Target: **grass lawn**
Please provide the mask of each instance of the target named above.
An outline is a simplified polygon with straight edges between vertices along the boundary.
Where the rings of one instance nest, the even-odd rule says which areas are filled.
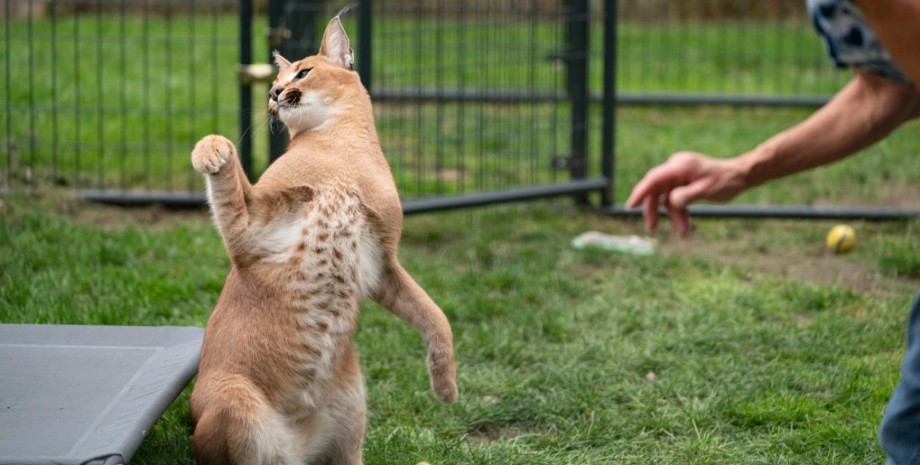
[[[822,245],[829,222],[698,220],[695,236],[684,240],[659,231],[657,254],[645,257],[571,248],[571,238],[589,229],[618,234],[642,234],[640,221],[595,216],[562,200],[408,217],[400,253],[404,265],[443,308],[454,327],[461,398],[455,406],[442,406],[429,391],[423,342],[413,330],[373,304],[365,305],[356,339],[361,350],[371,412],[364,459],[369,464],[613,464],[863,464],[883,461],[875,434],[885,403],[897,380],[908,307],[920,284],[920,222],[855,223],[860,244],[851,255],[831,256]],[[0,187],[21,187],[37,179],[33,197],[0,197],[0,323],[144,325],[205,325],[230,265],[206,211],[126,210],[83,204],[48,186],[202,190],[202,183],[187,159],[193,141],[212,130],[235,136],[234,17],[219,14],[201,22],[149,20],[119,23],[102,16],[73,17],[68,23],[5,24],[11,61],[2,79],[7,112],[0,114],[6,141],[0,154]],[[403,194],[408,197],[499,188],[521,178],[533,183],[556,179],[549,162],[567,149],[567,125],[546,125],[565,116],[565,109],[536,106],[518,109],[444,107],[386,108],[377,123]],[[702,61],[706,69],[689,75],[690,91],[781,92],[826,93],[840,84],[812,67],[816,48],[800,47],[791,64],[772,66],[779,48],[817,40],[809,29],[781,25],[773,29],[735,24],[670,28],[634,24],[621,29],[621,76],[622,90],[681,91],[666,65],[688,74]],[[724,157],[739,153],[807,116],[804,109],[645,107],[617,111],[616,199],[621,202],[642,173],[682,148]],[[920,124],[912,123],[856,158],[752,190],[737,200],[746,203],[863,204],[920,208]],[[150,432],[131,464],[191,464],[187,390]],[[769,38],[760,62],[741,62],[729,51],[740,31]],[[378,71],[379,81],[410,85],[422,74],[402,76],[412,56],[396,57]],[[548,64],[547,71],[516,70],[537,88],[555,88],[558,70]],[[444,83],[478,83],[474,66],[460,74],[436,75]],[[518,51],[499,47],[482,56],[484,67]],[[216,31],[224,34],[207,46],[187,47],[194,37]],[[434,41],[480,30],[453,25]],[[147,36],[157,39],[133,60],[127,59]],[[110,40],[115,27],[135,32],[124,41]],[[193,67],[203,70],[222,87],[194,78]],[[592,119],[591,148],[600,147],[600,132]],[[44,62],[58,62],[53,74],[35,71]],[[646,59],[651,46],[666,49],[659,58]],[[233,96],[215,107],[214,93]],[[547,51],[534,47],[524,52],[540,57]],[[80,39],[50,45],[51,37]],[[151,110],[123,117],[135,106]],[[189,49],[178,62],[170,52]],[[168,70],[148,77],[146,69]],[[502,67],[483,72],[505,75]],[[440,60],[459,59],[449,51]],[[638,40],[651,32],[652,43]]]
[[[364,461],[376,464],[412,464],[422,459],[438,464],[730,464],[881,463],[875,432],[888,396],[896,383],[908,306],[920,282],[920,223],[854,223],[861,241],[853,253],[837,257],[825,251],[822,240],[830,222],[698,220],[696,235],[683,241],[665,231],[658,233],[658,253],[647,258],[571,248],[573,236],[592,229],[619,234],[641,233],[639,222],[595,216],[563,200],[409,217],[400,252],[404,265],[440,304],[452,322],[455,335],[461,398],[453,407],[440,405],[428,389],[423,341],[411,328],[373,304],[365,305],[357,335],[368,389],[370,414]],[[204,325],[230,265],[206,211],[124,210],[82,204],[57,194],[36,198],[5,198],[0,205],[0,322],[138,325]],[[133,459],[132,464],[190,464],[188,389],[153,429]]]

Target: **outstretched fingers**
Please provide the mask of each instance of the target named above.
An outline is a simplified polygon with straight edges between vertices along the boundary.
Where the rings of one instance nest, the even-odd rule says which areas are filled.
[[[669,196],[672,189],[679,185],[684,175],[669,163],[651,169],[634,188],[626,202],[627,208],[634,208],[642,205],[645,224],[647,231],[654,231],[659,223],[659,208],[663,205],[672,219]]]
[[[642,204],[646,228],[651,231],[657,227],[659,220],[659,208],[663,207],[671,222],[682,236],[690,232],[690,219],[687,206],[694,201],[706,196],[712,184],[712,180],[700,175],[704,159],[702,155],[689,152],[678,152],[670,157],[668,161],[650,170],[636,185],[626,202],[627,208],[634,208]]]
[[[672,224],[681,236],[685,236],[689,234],[691,227],[689,213],[685,206],[677,206],[672,203],[670,199],[670,195],[666,194],[664,204],[665,210]]]
[[[644,198],[643,209],[643,217],[647,231],[654,231],[657,227],[659,219],[659,195],[651,195]]]
[[[690,216],[687,207],[690,204],[698,200],[706,197],[713,184],[712,179],[705,177],[701,177],[685,185],[676,187],[667,194],[666,208],[668,212],[669,217],[676,228],[681,235],[687,235],[690,231]]]

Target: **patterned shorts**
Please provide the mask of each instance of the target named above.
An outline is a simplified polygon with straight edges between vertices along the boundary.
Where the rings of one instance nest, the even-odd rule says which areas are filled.
[[[902,83],[910,84],[910,81],[894,62],[878,40],[859,9],[851,0],[807,0],[807,7],[815,27],[822,37],[832,61],[839,67],[858,67]]]

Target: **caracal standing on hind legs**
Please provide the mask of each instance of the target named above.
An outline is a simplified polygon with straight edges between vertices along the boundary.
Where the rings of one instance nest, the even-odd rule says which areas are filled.
[[[357,354],[352,342],[361,301],[369,297],[419,330],[426,341],[432,389],[443,403],[457,400],[452,332],[444,313],[401,266],[396,255],[403,224],[403,212],[394,182],[378,141],[370,98],[353,69],[353,54],[338,15],[327,25],[318,54],[293,63],[276,54],[279,72],[270,92],[269,111],[286,125],[292,139],[286,152],[264,172],[257,184],[251,185],[240,165],[234,145],[221,135],[206,136],[192,151],[193,168],[205,175],[209,202],[233,266],[206,327],[197,382],[190,399],[196,464],[200,465],[231,464],[361,464],[366,415],[365,392]]]

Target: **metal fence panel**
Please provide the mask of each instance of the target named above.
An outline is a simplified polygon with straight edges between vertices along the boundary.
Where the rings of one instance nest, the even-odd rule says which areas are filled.
[[[599,175],[599,169],[590,169],[586,159],[588,35],[587,1],[534,1],[517,3],[476,0],[435,0],[411,2],[373,2],[371,85],[382,142],[405,200],[411,200],[486,192],[515,191],[532,186],[558,185]]]
[[[804,0],[741,1],[695,0],[680,2],[657,0],[618,0],[618,90],[624,103],[679,103],[820,105],[847,81],[849,74],[835,70],[824,52],[823,44],[814,30],[806,10]]]
[[[32,0],[5,0],[3,4],[3,67],[0,88],[3,102],[0,191],[26,191],[53,186],[109,191],[200,191],[200,180],[189,168],[188,153],[191,142],[207,132],[236,134],[237,104],[234,73],[237,51],[237,19],[235,6],[223,0],[167,1],[113,0],[66,0],[51,2]]]
[[[529,0],[510,2],[483,0],[361,0],[362,10],[345,20],[373,98],[380,136],[409,212],[507,200],[600,191],[614,176],[613,151],[613,105],[601,105],[616,90],[617,103],[722,103],[818,105],[848,78],[830,67],[799,0],[696,0],[678,3],[664,0]],[[189,148],[204,134],[217,132],[239,142],[256,176],[269,163],[268,120],[264,107],[266,84],[240,88],[237,74],[240,61],[268,62],[270,48],[290,49],[292,56],[314,53],[308,40],[263,32],[308,11],[320,29],[341,5],[321,1],[257,2],[230,0],[159,1],[149,0],[3,0],[0,84],[0,192],[27,192],[54,186],[73,188],[91,199],[141,203],[153,200],[176,204],[201,204],[201,180],[188,163]]]

